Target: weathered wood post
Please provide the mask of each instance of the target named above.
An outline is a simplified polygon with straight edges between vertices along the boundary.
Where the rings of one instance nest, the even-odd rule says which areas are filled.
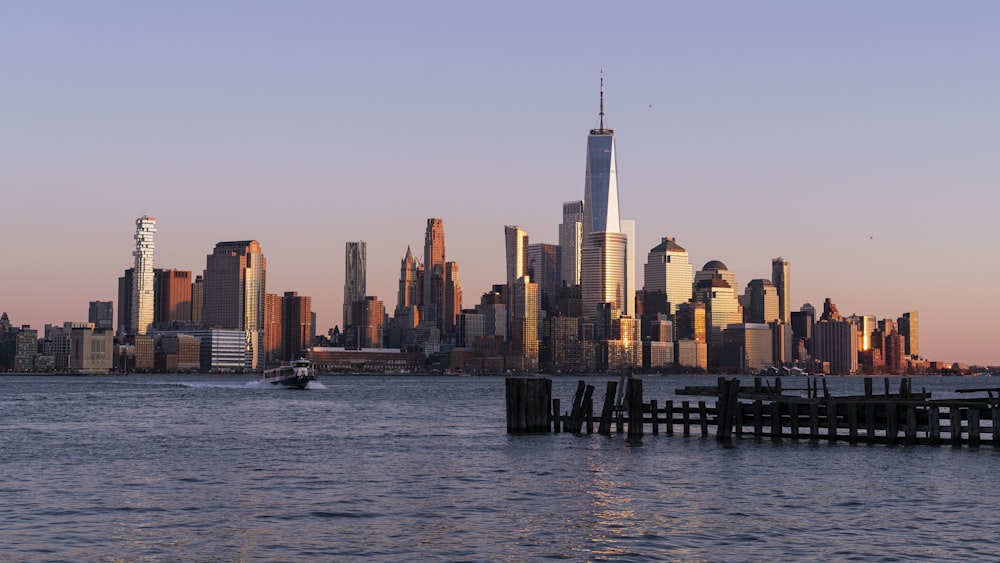
[[[978,406],[970,406],[967,412],[968,420],[968,441],[969,447],[976,448],[980,447],[980,412]]]
[[[650,402],[651,419],[652,433],[654,435],[659,435],[658,405],[657,400],[653,399]]]
[[[626,396],[626,403],[628,406],[628,439],[633,442],[640,441],[643,435],[643,400],[642,379],[630,378],[627,383]]]
[[[930,443],[931,445],[936,446],[940,445],[940,418],[939,406],[933,405],[928,408],[928,432]]]
[[[607,384],[605,399],[599,424],[598,433],[604,435],[610,435],[617,389],[617,382],[611,380]]]
[[[961,446],[962,442],[961,433],[961,421],[962,417],[960,408],[956,406],[949,407],[950,413],[949,413],[951,428],[950,432],[951,436],[951,444],[955,447]]]
[[[508,433],[546,433],[551,431],[550,421],[551,395],[551,380],[540,378],[507,378],[505,382],[506,397],[507,427]]]
[[[566,431],[579,434],[582,421],[583,401],[586,384],[583,380],[579,380],[574,396],[569,419],[566,425]]]
[[[561,409],[560,398],[552,398],[552,422],[553,430],[556,434],[562,431]]]
[[[871,377],[864,377],[864,393],[866,398],[871,398],[873,395],[873,381]]]
[[[665,402],[664,410],[664,414],[666,429],[666,433],[668,437],[673,435],[673,400],[669,400]]]

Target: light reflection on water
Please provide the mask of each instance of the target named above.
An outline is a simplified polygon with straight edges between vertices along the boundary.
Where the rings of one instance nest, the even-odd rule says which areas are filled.
[[[239,377],[176,376],[123,378],[0,378],[1,455],[0,560],[174,561],[179,560],[269,561],[336,560],[481,560],[534,561],[542,558],[575,561],[673,560],[677,561],[990,560],[998,553],[995,473],[1000,456],[994,449],[895,447],[740,439],[730,448],[700,437],[648,436],[632,447],[621,438],[586,435],[509,436],[505,434],[502,378],[323,377],[321,390],[276,390]],[[672,392],[678,386],[711,384],[715,378],[648,378],[644,383],[647,397],[682,400]],[[983,381],[929,378],[913,383],[940,394],[959,386],[984,387]],[[557,378],[554,391],[567,405],[577,379]],[[859,392],[861,380],[830,379],[831,392]],[[597,401],[607,379],[595,378]]]

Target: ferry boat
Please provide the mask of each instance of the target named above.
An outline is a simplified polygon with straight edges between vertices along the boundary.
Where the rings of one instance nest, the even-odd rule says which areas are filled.
[[[310,381],[316,380],[316,376],[314,371],[311,367],[309,359],[301,358],[287,365],[264,371],[264,377],[263,381],[276,385],[281,385],[287,387],[303,389],[307,386]]]

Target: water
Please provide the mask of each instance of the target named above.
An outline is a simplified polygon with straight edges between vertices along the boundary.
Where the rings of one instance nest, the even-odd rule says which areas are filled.
[[[322,376],[320,385],[305,391],[275,389],[238,376],[159,376],[116,378],[0,377],[0,559],[4,561],[535,561],[543,559],[573,561],[950,561],[995,560],[1000,553],[997,471],[1000,453],[991,448],[899,447],[740,439],[731,448],[701,437],[646,436],[640,446],[629,446],[619,437],[557,435],[509,436],[505,433],[503,378]],[[681,386],[713,384],[715,378],[645,378],[645,396],[663,401]],[[991,379],[919,378],[913,382],[942,398],[958,387],[987,387]],[[828,378],[834,393],[861,393],[860,379]],[[556,378],[553,395],[569,403],[577,378]],[[594,378],[599,402],[607,378]],[[804,386],[804,381],[785,378],[785,387]]]

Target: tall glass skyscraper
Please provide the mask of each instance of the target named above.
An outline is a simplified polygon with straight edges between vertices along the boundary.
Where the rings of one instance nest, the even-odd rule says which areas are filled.
[[[786,324],[790,324],[791,320],[790,277],[790,266],[789,261],[781,257],[772,259],[772,281],[777,291],[779,306],[779,312],[780,320]]]
[[[213,253],[207,256],[203,280],[203,324],[208,328],[234,329],[244,331],[246,342],[246,368],[256,369],[264,363],[264,344],[263,333],[265,325],[266,285],[266,261],[257,240],[241,241],[219,242],[214,249]]]
[[[620,228],[619,205],[613,130],[604,128],[603,90],[603,77],[602,75],[600,93],[600,120],[598,129],[591,130],[588,136],[585,184],[584,219],[582,238],[585,247],[590,245],[590,237],[592,233],[608,232],[619,233]]]
[[[577,200],[563,203],[563,220],[559,228],[560,266],[559,278],[561,283],[571,286],[580,284],[580,272],[581,250],[583,241],[582,234],[584,215],[584,201]]]
[[[356,323],[353,317],[354,303],[365,299],[366,295],[366,244],[363,240],[355,242],[347,242],[345,248],[345,276],[343,310],[343,327],[346,334],[348,327],[354,327]]]
[[[153,327],[155,311],[154,292],[155,280],[153,264],[155,247],[154,238],[156,231],[156,218],[145,215],[136,220],[136,232],[134,236],[136,248],[133,253],[134,259],[134,271],[132,283],[131,308],[131,328],[138,334],[143,335]]]

